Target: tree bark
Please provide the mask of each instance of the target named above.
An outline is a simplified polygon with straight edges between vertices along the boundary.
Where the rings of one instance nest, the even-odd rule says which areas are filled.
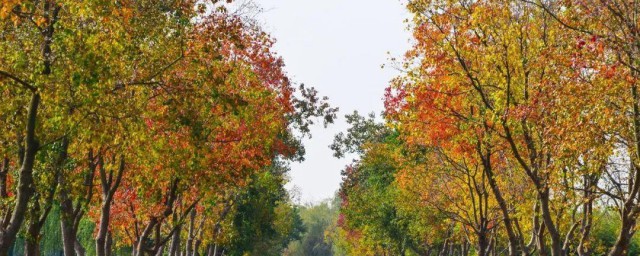
[[[634,229],[636,222],[636,216],[629,216],[629,213],[625,211],[622,218],[622,226],[617,239],[614,245],[609,253],[609,256],[619,256],[628,255],[629,246],[632,238],[635,233]]]
[[[109,171],[108,175],[104,167],[104,163],[101,156],[98,156],[98,161],[102,192],[102,200],[98,232],[96,236],[96,256],[106,256],[110,253],[111,245],[107,242],[108,240],[110,217],[110,212],[114,196],[116,191],[120,185],[125,168],[125,163],[124,156],[120,155],[120,162],[114,181],[114,176],[113,171]]]
[[[485,157],[479,148],[478,152],[481,158],[483,166],[484,172],[486,173],[488,182],[494,197],[498,204],[502,214],[504,224],[508,239],[508,252],[509,256],[515,256],[520,252],[525,253],[526,251],[522,237],[517,236],[514,227],[509,211],[506,200],[504,198],[496,181],[496,178],[491,163],[491,154],[489,150]],[[520,250],[517,249],[520,247]]]
[[[198,256],[200,255],[199,250],[202,243],[204,230],[203,228],[205,219],[203,215],[202,217],[198,227],[196,238],[194,245],[193,254],[194,256]],[[192,211],[195,212],[195,210]]]
[[[9,170],[9,159],[6,155],[3,159],[2,166],[0,170],[0,198],[7,198],[8,196],[7,182],[7,178]]]
[[[552,256],[560,256],[564,255],[563,244],[562,238],[561,238],[560,234],[556,228],[555,224],[553,221],[549,203],[550,203],[549,198],[549,189],[543,189],[544,191],[540,193],[540,199],[542,216],[543,222],[550,236],[551,240],[551,250]]]
[[[207,247],[206,251],[206,255],[209,256],[213,256],[214,254],[214,249],[215,247],[211,244],[210,243]]]
[[[217,256],[218,254],[218,244],[215,244],[213,248],[213,256]]]
[[[33,209],[30,212],[30,221],[27,230],[27,236],[25,239],[25,243],[24,252],[26,256],[36,256],[40,255],[39,248],[41,236],[40,231],[41,226],[39,224],[39,215],[40,209],[38,204],[35,204]]]
[[[77,234],[76,236],[76,239],[74,243],[74,251],[75,251],[77,256],[84,256],[86,255],[86,251],[82,245],[77,238]]]
[[[42,236],[41,231],[44,225],[49,214],[53,204],[53,200],[58,182],[54,182],[48,192],[49,193],[44,203],[44,209],[40,208],[39,196],[37,196],[33,199],[37,202],[29,212],[29,222],[27,228],[27,237],[25,240],[25,255],[31,256],[35,256],[40,255],[40,241]],[[60,167],[61,169],[63,163],[66,158],[66,152],[62,152],[58,163],[61,163],[56,168]]]
[[[488,238],[486,233],[484,234],[478,234],[478,256],[486,256],[490,255],[490,247]]]
[[[70,192],[68,190],[65,178],[66,174],[59,174],[59,183],[61,187],[59,194],[60,199],[60,203],[61,219],[60,217],[61,230],[63,241],[63,251],[65,256],[75,256],[75,246],[76,236],[77,230],[74,229],[74,214],[73,203],[69,197]]]
[[[36,256],[40,255],[40,236],[39,236],[36,238],[25,240],[24,255],[27,256]]]
[[[171,239],[174,233],[177,232],[180,223],[182,223],[195,207],[199,200],[199,199],[195,201],[185,209],[177,224],[174,226],[166,237],[160,237],[159,226],[174,212],[175,202],[177,198],[179,179],[175,179],[170,186],[164,206],[164,210],[159,217],[151,217],[149,221],[143,230],[143,231],[136,239],[135,247],[133,252],[134,256],[141,256],[148,252],[153,255],[155,253]],[[154,231],[156,235],[155,241],[152,241],[152,245],[147,243]]]
[[[170,246],[169,252],[169,256],[179,256],[180,248],[180,240],[181,226],[180,224],[177,228],[177,230],[173,235],[172,240]],[[177,221],[177,217],[175,213],[174,216],[174,221]]]
[[[195,235],[195,221],[196,213],[195,211],[191,211],[190,216],[188,234],[185,253],[186,256],[192,256],[193,254],[193,246]]]
[[[137,240],[134,252],[134,256],[142,256],[146,250],[148,250],[147,246],[145,245],[146,241],[149,237],[150,236],[153,229],[158,222],[157,218],[154,217],[149,220],[149,222]]]
[[[107,238],[106,243],[104,249],[105,247],[105,256],[111,256],[112,254],[112,249],[113,239],[111,231],[108,231],[107,236]]]
[[[64,214],[64,210],[61,210],[61,229],[63,244],[63,251],[65,256],[75,256],[75,246],[76,236],[77,232],[74,230],[72,222],[69,218],[69,216],[63,216],[69,214]]]
[[[57,180],[54,179],[47,190],[43,188],[41,191],[35,191],[34,202],[33,207],[29,211],[29,220],[26,232],[27,232],[27,236],[25,240],[25,245],[24,249],[25,255],[32,256],[40,255],[40,241],[42,236],[41,231],[53,205],[54,198],[58,184]],[[63,140],[59,154],[53,165],[54,171],[54,176],[59,175],[62,171],[67,160],[67,150],[68,144],[66,140]],[[46,196],[43,202],[40,202],[40,196]],[[43,203],[44,209],[40,208]]]
[[[15,241],[18,232],[23,223],[29,202],[34,192],[33,175],[33,168],[35,161],[35,156],[39,148],[39,143],[36,139],[36,133],[35,135],[37,114],[40,101],[40,95],[36,92],[32,94],[31,101],[29,106],[25,142],[25,153],[19,173],[18,190],[15,205],[8,225],[5,229],[0,231],[0,256],[7,256]]]
[[[600,176],[596,174],[594,178],[593,175],[584,175],[583,179],[584,185],[584,191],[583,195],[585,202],[583,205],[582,217],[581,230],[581,236],[578,245],[576,249],[576,253],[580,256],[587,256],[590,254],[588,249],[585,245],[589,239],[592,225],[593,217],[593,210],[594,192],[593,190],[597,185]]]
[[[59,196],[60,200],[61,219],[60,219],[63,242],[63,251],[65,256],[71,256],[75,255],[82,256],[86,254],[86,251],[82,245],[78,240],[77,234],[80,222],[85,213],[85,209],[92,197],[93,193],[93,181],[96,167],[92,152],[90,152],[88,159],[88,168],[84,178],[83,185],[85,186],[86,190],[75,200],[71,197],[72,193],[67,185],[66,174],[62,172],[58,177],[58,181],[60,188]],[[65,143],[68,143],[66,138],[64,138]]]

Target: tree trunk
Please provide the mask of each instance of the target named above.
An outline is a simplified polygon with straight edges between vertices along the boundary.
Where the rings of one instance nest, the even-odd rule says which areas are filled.
[[[9,159],[6,155],[3,159],[3,161],[2,166],[0,170],[0,198],[4,198],[3,199],[8,197],[7,181],[7,177],[9,170]]]
[[[447,254],[447,250],[449,242],[449,239],[445,239],[444,244],[443,243],[442,248],[439,254],[437,255],[442,256],[446,256]]]
[[[69,142],[67,136],[62,139],[62,151],[60,159],[58,163],[59,169],[57,173],[57,181],[56,185],[61,188],[58,194],[60,202],[60,210],[61,214],[60,222],[63,241],[63,251],[65,256],[71,256],[75,255],[82,256],[86,255],[86,250],[78,240],[77,237],[78,228],[81,220],[85,212],[85,208],[91,200],[93,193],[93,182],[96,166],[91,150],[89,153],[88,161],[89,167],[85,174],[83,184],[87,188],[76,200],[74,206],[74,199],[71,197],[72,193],[66,179],[67,175],[62,168],[67,155],[67,150]],[[53,200],[54,193],[51,191],[51,200]],[[43,225],[46,217],[41,220]]]
[[[74,230],[72,220],[64,216],[64,210],[61,211],[61,229],[63,244],[63,251],[65,256],[75,256],[76,254],[75,250],[76,236],[77,232],[78,231]]]
[[[173,234],[170,246],[169,252],[169,256],[179,256],[180,248],[180,240],[181,226],[177,226],[177,231]],[[174,213],[174,221],[177,221],[177,217]]]
[[[7,256],[15,241],[18,232],[23,223],[27,210],[29,202],[34,192],[33,183],[33,168],[35,161],[35,156],[39,148],[39,144],[35,137],[37,111],[40,103],[40,94],[33,92],[28,112],[28,118],[25,141],[25,154],[19,174],[16,201],[8,226],[0,232],[0,256]]]
[[[424,255],[427,256],[431,256],[431,251],[433,250],[432,247],[429,247]]]
[[[218,244],[215,244],[214,248],[213,249],[213,256],[218,256],[218,250],[219,252]]]
[[[199,250],[203,240],[204,230],[204,223],[206,218],[205,217],[207,216],[202,216],[199,223],[197,230],[196,238],[194,246],[194,251],[193,255],[195,256],[199,256],[200,255]],[[197,211],[194,208],[193,212]]]
[[[617,239],[614,245],[610,251],[608,256],[619,256],[628,255],[628,251],[631,239],[635,233],[634,227],[635,227],[636,218],[632,216],[628,216],[628,214],[625,210],[622,221],[622,226]]]
[[[102,157],[103,156],[98,156],[98,161],[102,192],[102,201],[99,226],[96,236],[96,256],[106,256],[110,253],[111,245],[108,241],[110,217],[110,212],[114,196],[116,191],[120,185],[125,168],[125,163],[124,156],[121,155],[118,169],[114,179],[113,171],[111,171],[107,174]]]
[[[551,238],[552,256],[564,256],[563,246],[563,242],[560,235],[553,221],[549,203],[549,193],[548,189],[544,189],[545,192],[539,193],[540,199],[542,216],[543,222]]]
[[[143,256],[145,251],[148,250],[147,246],[145,245],[146,241],[149,237],[154,228],[157,223],[157,218],[153,217],[155,218],[151,218],[149,222],[136,242],[136,245],[134,249],[134,256]]]
[[[110,204],[106,204],[104,201],[101,207],[101,212],[99,226],[97,235],[96,240],[96,256],[106,256],[109,250],[106,245],[107,245],[107,238],[108,230],[110,215]]]
[[[86,255],[86,251],[82,245],[77,238],[77,234],[76,236],[76,241],[74,243],[74,249],[75,251],[77,256],[84,256]]]
[[[163,237],[160,233],[160,227],[169,216],[174,213],[174,209],[177,198],[179,179],[174,179],[167,194],[167,198],[164,204],[165,209],[159,217],[151,217],[141,234],[137,238],[135,245],[134,256],[140,256],[147,252],[155,253],[171,239],[174,233],[178,231],[179,226],[173,226],[170,233]],[[193,211],[200,199],[197,199],[184,210],[179,220],[180,223],[186,219],[187,215]],[[155,239],[151,240],[152,232],[155,232]]]
[[[199,253],[200,246],[202,242],[202,240],[200,239],[196,239],[196,240],[194,244],[193,252],[193,256],[197,256],[201,255]]]
[[[36,191],[33,199],[35,202],[29,212],[29,220],[26,232],[26,235],[24,251],[25,255],[32,256],[40,255],[40,241],[42,236],[41,231],[49,214],[52,207],[56,190],[58,186],[57,180],[53,179],[49,189],[42,189],[42,191]],[[60,174],[67,159],[67,151],[68,143],[66,139],[62,143],[62,147],[59,155],[54,164],[55,176]],[[46,195],[43,202],[40,201],[41,195]],[[44,209],[40,208],[43,203]]]
[[[526,251],[522,238],[517,236],[516,234],[506,201],[503,196],[497,184],[493,171],[490,160],[490,156],[486,157],[482,157],[482,161],[484,166],[484,170],[487,176],[488,182],[492,192],[500,208],[503,218],[505,229],[507,233],[508,241],[508,256],[515,256],[519,253],[518,248],[519,246],[523,253]]]
[[[206,255],[207,256],[213,256],[214,254],[214,246],[210,244],[208,246],[207,244]]]
[[[188,234],[185,253],[186,256],[192,256],[193,254],[193,246],[195,235],[195,223],[196,211],[191,211],[190,216]]]
[[[598,176],[593,177],[590,175],[584,175],[584,184],[585,190],[583,196],[586,201],[583,205],[582,217],[581,230],[581,237],[579,241],[578,245],[576,249],[576,253],[580,256],[587,256],[590,254],[588,249],[585,245],[589,239],[592,225],[593,217],[593,203],[594,199],[592,190],[597,184],[599,179]]]
[[[534,227],[537,226],[536,239],[537,243],[536,246],[538,247],[539,253],[540,256],[547,256],[548,254],[548,250],[545,239],[545,231],[546,226],[540,223],[539,224],[539,219],[537,216],[535,220],[537,222]]]
[[[40,242],[41,236],[40,231],[40,227],[35,219],[32,219],[29,224],[27,232],[27,236],[25,242],[24,252],[26,256],[36,256],[40,255]]]
[[[40,241],[42,237],[41,231],[43,227],[51,209],[53,202],[53,198],[55,190],[55,187],[48,191],[51,193],[46,200],[45,205],[45,209],[41,210],[39,203],[36,203],[30,211],[30,220],[27,229],[27,236],[25,240],[25,245],[24,249],[25,255],[31,256],[35,256],[40,255]],[[34,200],[38,201],[37,196]]]
[[[109,231],[107,234],[107,238],[106,243],[104,249],[105,247],[105,256],[111,256],[112,254],[112,248],[113,240],[112,233]]]
[[[204,219],[203,217],[200,221],[200,225],[198,225],[198,233],[195,244],[193,246],[193,255],[196,256],[200,256],[200,245],[202,245],[202,237],[204,232],[203,228],[204,224]],[[193,211],[195,212],[196,210],[194,209]]]
[[[65,173],[61,170],[57,175],[57,181],[60,188],[59,194],[60,202],[60,221],[63,244],[63,251],[65,256],[72,256],[77,255],[76,248],[77,236],[76,213],[74,210],[73,203],[70,197],[70,190],[69,192]],[[66,159],[66,153],[69,141],[65,136],[62,143],[63,147],[62,151]]]
[[[61,174],[59,179],[60,179],[59,183],[61,187],[59,194],[60,200],[60,221],[63,244],[63,251],[65,256],[72,256],[77,255],[82,256],[84,249],[80,249],[81,245],[77,241],[77,235],[79,220],[78,218],[81,217],[81,213],[73,206],[73,200],[69,197],[70,193],[67,187],[65,187],[66,183],[64,179],[65,174]]]
[[[78,223],[76,220],[77,215],[71,214],[68,212],[65,213],[65,208],[67,205],[61,207],[61,219],[60,221],[61,225],[61,229],[63,244],[63,251],[65,256],[84,256],[86,251],[78,240],[77,236],[78,228]]]
[[[25,256],[39,256],[40,254],[40,249],[39,251],[40,245],[40,237],[39,237],[37,238],[36,238],[25,240],[24,253]]]
[[[154,256],[162,256],[164,253],[164,246],[160,246],[160,247],[157,251]]]
[[[483,234],[478,234],[478,256],[489,256],[490,254],[490,247],[488,238],[486,233],[481,233]]]

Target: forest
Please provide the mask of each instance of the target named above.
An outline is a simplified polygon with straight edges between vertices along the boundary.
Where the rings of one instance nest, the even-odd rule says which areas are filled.
[[[493,256],[640,255],[640,237],[636,235],[640,206],[640,3],[634,0],[404,0],[407,28],[412,34],[411,49],[388,65],[400,71],[384,91],[384,111],[379,115],[354,113],[343,116],[350,127],[329,142],[335,158],[354,159],[342,171],[342,182],[335,198],[313,204],[300,204],[286,187],[292,163],[305,161],[304,140],[312,139],[311,128],[331,125],[338,117],[338,107],[314,88],[296,81],[285,70],[285,60],[274,51],[275,40],[257,21],[232,8],[237,1],[206,0],[3,0],[0,4],[0,255],[137,256],[305,255],[309,256],[356,255]]]

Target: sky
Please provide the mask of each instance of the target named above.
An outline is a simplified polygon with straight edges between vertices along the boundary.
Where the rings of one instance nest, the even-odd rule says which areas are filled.
[[[333,197],[341,182],[341,170],[350,163],[353,156],[343,159],[335,159],[329,147],[335,134],[348,129],[344,116],[356,110],[362,114],[373,112],[379,114],[383,109],[383,99],[384,89],[392,78],[398,75],[398,71],[390,67],[382,68],[382,64],[390,64],[390,57],[400,58],[409,47],[410,34],[407,30],[404,21],[409,15],[400,0],[256,0],[264,11],[255,18],[262,23],[264,30],[268,32],[277,40],[275,50],[285,60],[287,74],[296,82],[315,87],[323,95],[328,96],[332,105],[340,108],[339,117],[336,123],[325,129],[320,124],[312,130],[312,138],[305,141],[306,153],[306,161],[292,164],[288,188],[293,190],[300,203],[316,203],[324,199]]]

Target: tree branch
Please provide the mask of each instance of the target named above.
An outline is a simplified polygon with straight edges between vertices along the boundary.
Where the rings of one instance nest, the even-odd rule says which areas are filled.
[[[22,79],[21,79],[14,75],[8,72],[1,70],[0,71],[0,75],[9,78],[13,80],[32,92],[36,92],[37,90],[37,88],[33,86],[29,83]]]

